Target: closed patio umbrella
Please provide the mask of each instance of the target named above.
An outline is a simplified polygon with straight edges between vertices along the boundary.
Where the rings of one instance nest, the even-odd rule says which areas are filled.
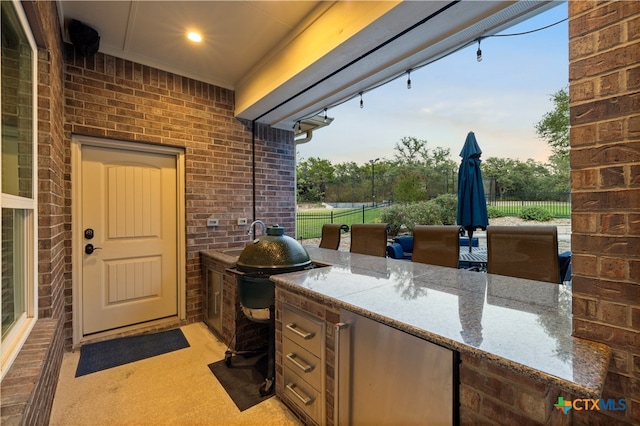
[[[469,234],[469,250],[471,253],[473,230],[478,229],[486,230],[488,224],[488,217],[480,163],[480,156],[482,152],[477,142],[473,132],[469,132],[461,152],[462,161],[459,169],[458,182],[458,195],[457,224],[465,229]]]

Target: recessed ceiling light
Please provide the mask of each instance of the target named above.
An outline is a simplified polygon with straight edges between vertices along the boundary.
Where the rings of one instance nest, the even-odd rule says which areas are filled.
[[[199,33],[195,32],[192,31],[187,34],[188,39],[194,42],[200,42],[202,41],[202,37]]]

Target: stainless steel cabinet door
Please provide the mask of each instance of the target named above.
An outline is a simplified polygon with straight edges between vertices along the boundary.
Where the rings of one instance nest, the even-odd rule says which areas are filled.
[[[340,346],[338,380],[338,422],[342,425],[412,425],[451,425],[454,421],[454,378],[454,352],[372,320],[345,310],[341,310],[340,317],[341,322],[348,324],[348,339]]]

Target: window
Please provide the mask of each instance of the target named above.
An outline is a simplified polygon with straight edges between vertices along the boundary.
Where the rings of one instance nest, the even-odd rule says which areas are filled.
[[[36,320],[36,227],[36,146],[35,142],[36,128],[36,51],[34,42],[19,2],[1,1],[1,40],[0,87],[1,133],[0,139],[1,153],[0,203],[1,211],[0,239],[2,243],[0,277],[1,287],[0,298],[2,359],[1,357],[2,378],[26,339]]]

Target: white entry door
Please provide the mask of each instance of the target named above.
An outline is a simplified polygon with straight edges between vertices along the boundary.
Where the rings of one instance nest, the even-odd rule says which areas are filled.
[[[82,328],[85,335],[177,315],[178,302],[177,247],[177,203],[176,156],[95,146],[83,145],[82,150],[82,215],[83,260],[82,271]]]

